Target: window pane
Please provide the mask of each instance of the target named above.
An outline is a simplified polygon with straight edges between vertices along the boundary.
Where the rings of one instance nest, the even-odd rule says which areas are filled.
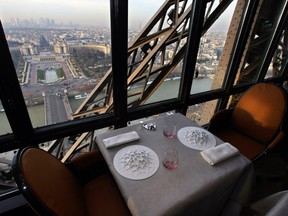
[[[11,171],[12,161],[14,156],[17,152],[17,150],[13,150],[13,151],[6,152],[4,153],[0,153],[0,194],[4,193],[8,190],[16,187],[16,184],[13,178],[12,169]]]
[[[0,135],[5,135],[3,134],[11,133],[12,131],[9,123],[4,109],[0,101]]]
[[[244,62],[239,70],[236,81],[236,85],[246,83],[251,83],[256,82],[263,68],[262,67],[271,44],[270,44],[279,23],[279,17],[282,13],[284,7],[283,6],[287,1],[283,0],[273,4],[269,4],[264,1],[260,9],[257,19],[254,30],[251,35],[251,37],[249,40],[249,46],[245,55]],[[266,72],[266,78],[274,76],[274,70],[276,65],[270,64],[270,66]],[[275,54],[277,57],[279,49],[277,50]],[[274,64],[276,59],[273,60]],[[269,12],[273,11],[273,13]]]
[[[209,123],[210,119],[213,115],[215,111],[216,103],[217,105],[218,100],[212,100],[214,101],[203,102],[205,103],[196,104],[192,106],[189,106],[187,112],[186,116],[197,123],[197,124],[201,125],[201,126]]]
[[[0,2],[0,15],[18,78],[33,126],[38,127],[67,121],[70,119],[101,113],[99,110],[93,112],[93,109],[98,108],[103,102],[103,96],[106,86],[101,86],[102,95],[96,94],[95,86],[100,83],[101,79],[111,66],[110,41],[109,1],[79,1],[73,0],[47,1],[37,2],[30,0],[24,1],[10,1]]]
[[[282,75],[284,71],[284,69],[287,63],[288,58],[287,53],[287,40],[288,36],[287,33],[288,33],[286,28],[282,33],[279,43],[276,49],[269,67],[267,72],[265,78],[278,77]]]
[[[177,98],[179,92],[180,82],[182,75],[183,60],[185,53],[185,47],[188,29],[190,8],[192,1],[183,1],[188,4],[175,3],[166,5],[164,3],[160,8],[144,27],[144,29],[137,35],[129,33],[134,36],[129,38],[130,44],[128,54],[128,77],[128,104],[133,105],[138,105],[157,102],[163,100]],[[225,11],[215,23],[205,33],[201,40],[196,68],[198,72],[198,76],[194,79],[191,91],[191,94],[199,93],[213,89],[222,87],[223,77],[222,71],[226,71],[223,65],[227,66],[229,58],[225,57],[226,64],[220,65],[219,64],[223,48],[227,35],[228,28],[235,6],[234,1]],[[132,19],[133,12],[139,10],[130,2],[129,9],[130,16],[129,19],[129,26],[133,26],[137,19]],[[208,3],[207,6],[206,18],[208,19],[212,12],[218,7],[222,6],[215,2],[215,4]],[[138,17],[142,13],[144,18],[145,7],[151,6],[148,4],[144,4],[139,12]],[[217,65],[221,70],[214,81]],[[178,14],[174,13],[178,7]],[[135,24],[135,29],[139,26]],[[175,31],[170,27],[175,27]]]
[[[199,47],[197,59],[195,75],[193,80],[191,94],[207,91],[214,89],[221,88],[223,84],[224,77],[225,77],[229,60],[230,55],[232,48],[231,44],[234,44],[235,33],[238,29],[229,27],[230,24],[232,27],[236,19],[232,20],[232,16],[236,5],[236,1],[233,1],[219,17],[212,25],[208,30],[204,28]],[[217,8],[221,6],[221,1],[215,1],[207,4],[206,13],[206,20],[208,21]],[[238,11],[234,13],[239,13],[239,17],[242,14]],[[197,88],[201,85],[201,89]]]
[[[133,106],[140,105],[178,97],[179,87],[182,71],[184,51],[188,29],[191,0],[178,2],[156,1],[146,1],[142,0],[137,2],[129,1],[129,38],[128,61],[128,105]],[[173,90],[166,90],[171,87]],[[183,37],[178,37],[178,35],[183,35]]]
[[[28,0],[24,2],[17,0],[13,1],[0,1],[0,18],[3,25],[13,62],[33,127],[39,127],[66,121],[75,118],[102,113],[98,110],[93,111],[103,103],[106,86],[99,85],[103,77],[111,66],[110,12],[109,1],[81,1],[77,0],[37,1]],[[15,186],[15,182],[11,180],[11,161],[16,151],[0,153],[0,187],[3,191]],[[49,142],[39,145],[45,149],[52,148],[55,141],[58,149],[63,147],[65,152],[60,151],[62,157],[78,137],[70,137]],[[1,134],[12,133],[5,113],[0,110]],[[80,144],[84,143],[92,138],[84,137]],[[12,184],[6,186],[6,183]],[[98,84],[99,88],[95,89]]]

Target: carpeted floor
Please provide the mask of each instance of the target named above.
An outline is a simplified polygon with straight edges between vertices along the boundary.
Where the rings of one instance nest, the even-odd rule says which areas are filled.
[[[256,177],[256,184],[254,190],[253,201],[263,198],[271,194],[284,190],[288,190],[288,163],[287,158],[288,160],[288,154],[285,152],[272,153],[262,158],[258,161],[254,162],[255,173]]]

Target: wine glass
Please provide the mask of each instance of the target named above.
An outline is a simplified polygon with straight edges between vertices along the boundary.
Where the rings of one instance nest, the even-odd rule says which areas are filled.
[[[171,147],[167,149],[166,148],[162,162],[165,168],[166,167],[168,169],[172,170],[177,168],[179,163],[178,151],[175,148]]]
[[[166,136],[168,138],[174,138],[176,135],[176,127],[175,122],[170,120],[165,120],[164,118],[163,128],[163,132],[164,136]]]

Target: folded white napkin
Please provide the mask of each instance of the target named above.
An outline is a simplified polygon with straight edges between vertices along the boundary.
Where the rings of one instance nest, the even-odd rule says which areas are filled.
[[[103,142],[106,148],[110,148],[113,147],[130,142],[135,141],[141,139],[136,131],[132,131],[130,132],[129,132],[118,135],[104,139]]]
[[[229,143],[226,142],[215,147],[207,149],[201,152],[200,153],[203,158],[211,165],[214,165],[223,161],[234,156],[239,154],[239,150],[233,146]]]

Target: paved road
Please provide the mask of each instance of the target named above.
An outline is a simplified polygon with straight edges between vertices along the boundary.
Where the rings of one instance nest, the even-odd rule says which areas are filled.
[[[61,96],[62,95],[54,93],[56,94],[51,94],[46,96],[46,120],[47,124],[53,124],[61,122],[67,121],[68,119],[65,106]]]

